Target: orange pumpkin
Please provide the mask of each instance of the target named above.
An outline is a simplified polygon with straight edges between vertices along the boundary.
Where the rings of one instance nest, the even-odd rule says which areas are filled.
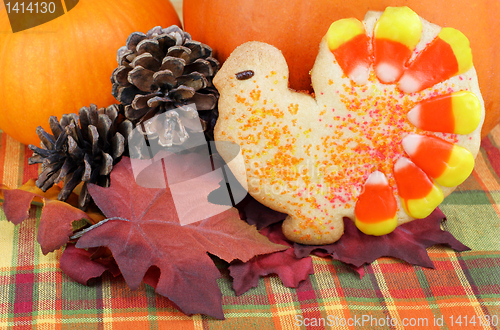
[[[145,32],[157,25],[165,27],[175,24],[180,26],[180,19],[169,0],[152,0],[132,1],[112,0],[102,1],[80,0],[75,7],[60,17],[41,25],[16,33],[12,33],[4,4],[0,1],[0,129],[22,143],[38,145],[40,141],[36,133],[36,127],[41,126],[47,129],[50,115],[60,116],[65,113],[77,112],[80,107],[94,103],[101,107],[117,102],[111,94],[112,85],[110,79],[113,69],[118,65],[116,61],[116,52],[126,41],[129,34],[135,31]]]
[[[317,53],[319,43],[332,21],[352,16],[362,20],[368,10],[383,10],[388,6],[408,6],[425,19],[439,25],[457,28],[469,38],[481,89],[486,107],[486,118],[482,133],[483,137],[493,128],[500,119],[500,63],[500,51],[498,51],[498,40],[500,40],[500,0],[481,0],[477,1],[457,0],[380,0],[376,1],[362,0],[345,1],[335,0],[272,0],[266,1],[184,0],[183,10],[185,28],[194,38],[211,46],[220,61],[224,61],[235,47],[247,41],[255,40],[269,43],[282,50],[290,68],[290,87],[301,90],[310,90],[309,71],[312,67]]]

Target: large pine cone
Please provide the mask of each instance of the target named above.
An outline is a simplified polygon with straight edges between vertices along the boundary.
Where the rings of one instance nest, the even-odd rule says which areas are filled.
[[[63,180],[64,185],[57,198],[64,202],[79,183],[84,182],[79,197],[79,207],[85,210],[91,198],[87,190],[87,183],[94,183],[104,187],[109,186],[110,179],[109,175],[113,167],[126,152],[127,138],[133,128],[133,124],[120,114],[120,106],[116,105],[98,109],[93,103],[90,107],[82,107],[79,111],[79,115],[73,114],[65,114],[59,122],[55,116],[50,117],[49,121],[52,134],[47,133],[42,127],[37,127],[37,133],[41,140],[41,148],[33,145],[28,146],[35,153],[29,160],[29,164],[42,163],[42,171],[36,182],[37,187],[44,191]]]
[[[216,107],[219,94],[211,82],[219,67],[218,61],[212,57],[212,49],[208,46],[199,42],[192,40],[190,35],[176,26],[171,26],[167,28],[156,27],[145,33],[135,32],[130,35],[125,45],[118,50],[117,59],[119,66],[114,71],[111,78],[113,85],[113,94],[119,102],[124,105],[124,115],[136,125],[142,127],[142,132],[150,138],[158,136],[162,145],[167,146],[174,144],[181,144],[187,139],[189,130],[196,130],[200,128],[205,131],[208,137],[212,139],[212,131],[217,115]],[[156,115],[172,110],[176,113],[169,114],[162,123],[154,123],[148,121]],[[189,123],[195,114],[201,119],[201,123]],[[187,106],[195,103],[196,109]],[[166,133],[170,126],[170,133]],[[178,134],[173,134],[172,129]]]

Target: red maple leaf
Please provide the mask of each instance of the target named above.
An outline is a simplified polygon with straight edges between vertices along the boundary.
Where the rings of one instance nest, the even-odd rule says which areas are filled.
[[[114,168],[111,174],[111,184],[109,188],[104,188],[94,185],[89,185],[89,191],[94,201],[107,218],[103,224],[85,233],[77,242],[77,248],[108,247],[117,263],[124,278],[131,289],[137,288],[150,268],[159,268],[160,274],[156,287],[157,293],[167,297],[186,314],[190,315],[200,313],[223,319],[222,302],[222,295],[216,281],[221,275],[208,253],[215,255],[228,262],[238,259],[245,262],[257,255],[283,250],[288,247],[272,243],[253,226],[249,225],[240,219],[237,210],[233,208],[195,223],[182,226],[178,217],[170,188],[143,188],[135,182],[131,160],[125,157]],[[220,179],[215,177],[207,180],[191,189],[192,193],[206,195],[219,186]],[[187,164],[195,160],[192,155],[174,155],[169,161],[177,159],[175,164],[182,173],[183,164]],[[154,177],[158,180],[165,180],[161,166],[154,166],[159,171],[148,171],[147,175]],[[192,209],[200,206],[193,202]],[[190,196],[187,190],[185,196]],[[187,156],[190,161],[185,162]]]
[[[233,288],[237,295],[241,295],[253,287],[258,287],[259,278],[271,274],[277,274],[286,287],[294,288],[298,286],[300,282],[309,279],[309,275],[314,273],[313,267],[312,258],[308,256],[303,258],[295,256],[293,249],[286,249],[288,250],[276,252],[270,254],[257,256],[246,262],[238,261],[232,262],[229,268],[230,274],[233,279]],[[260,233],[267,237],[273,242],[278,244],[292,246],[292,243],[286,239],[281,229],[281,224],[275,224],[261,230]]]
[[[415,220],[397,227],[394,231],[389,234],[381,236],[375,236],[367,235],[359,231],[351,220],[344,218],[345,234],[336,242],[329,245],[317,246],[294,244],[294,250],[297,257],[305,257],[318,252],[318,256],[325,256],[325,252],[333,258],[356,267],[361,267],[364,263],[368,264],[380,257],[394,257],[412,264],[430,268],[435,268],[427,253],[426,248],[438,244],[445,244],[457,251],[465,251],[470,249],[458,241],[452,234],[441,229],[441,222],[445,219],[445,215],[437,208],[427,218]]]

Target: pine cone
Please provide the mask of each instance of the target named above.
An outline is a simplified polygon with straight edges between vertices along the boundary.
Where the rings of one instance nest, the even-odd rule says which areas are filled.
[[[158,26],[145,33],[135,32],[129,36],[125,46],[119,48],[117,58],[119,66],[114,71],[111,78],[113,85],[113,94],[119,102],[125,106],[124,115],[136,125],[147,121],[156,115],[172,110],[176,112],[169,115],[169,120],[153,124],[148,121],[148,131],[143,131],[144,134],[158,135],[161,145],[168,146],[175,144],[182,144],[189,136],[189,131],[196,131],[200,129],[200,124],[195,121],[188,122],[197,113],[191,109],[186,109],[186,105],[195,104],[201,121],[201,127],[206,133],[208,137],[213,139],[212,132],[217,113],[216,107],[219,94],[211,82],[219,67],[219,63],[212,55],[212,49],[208,46],[192,39],[188,33],[174,25],[164,29]]]
[[[117,55],[118,66],[114,71],[111,78],[113,85],[112,95],[124,106],[124,116],[138,126],[143,122],[148,127],[141,130],[143,134],[158,136],[161,145],[168,146],[175,144],[182,144],[189,136],[189,131],[203,129],[209,139],[213,139],[213,128],[217,115],[216,107],[219,94],[211,82],[219,67],[218,61],[212,57],[212,49],[208,46],[199,42],[192,40],[190,35],[176,26],[171,26],[167,28],[155,27],[146,33],[134,32],[128,38],[126,45],[119,49]],[[154,123],[150,119],[156,115],[174,111],[158,123]],[[200,120],[189,122],[198,114]],[[196,109],[186,107],[191,104],[196,104]]]
[[[37,127],[37,133],[41,140],[41,148],[32,145],[28,147],[34,152],[28,164],[42,163],[42,171],[36,182],[37,187],[44,191],[63,180],[64,185],[58,196],[59,200],[66,201],[77,185],[84,181],[79,197],[79,207],[85,210],[91,198],[87,190],[87,183],[94,183],[104,187],[109,186],[109,175],[113,167],[126,152],[127,138],[133,128],[132,123],[121,115],[119,106],[115,104],[105,108],[98,109],[93,103],[90,107],[82,107],[79,111],[79,115],[73,114],[64,114],[59,123],[56,116],[51,116],[49,121],[52,134],[47,133],[42,127]]]

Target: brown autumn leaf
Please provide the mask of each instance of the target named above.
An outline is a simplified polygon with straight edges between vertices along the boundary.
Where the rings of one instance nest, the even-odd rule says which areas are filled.
[[[415,220],[397,227],[394,231],[389,234],[381,236],[373,236],[364,234],[357,229],[351,220],[344,218],[345,234],[334,244],[320,246],[293,244],[296,257],[306,257],[319,251],[318,256],[325,256],[325,253],[334,259],[338,260],[355,267],[361,267],[365,264],[369,264],[380,257],[394,257],[405,261],[411,264],[431,268],[435,268],[425,248],[439,244],[447,245],[456,251],[465,251],[470,249],[460,242],[450,233],[441,229],[441,223],[447,218],[437,207],[427,218]]]
[[[310,256],[304,257],[296,257],[293,249],[288,249],[284,251],[280,251],[269,254],[256,256],[247,262],[243,262],[238,260],[231,263],[229,267],[230,275],[233,279],[233,288],[237,296],[246,292],[253,287],[257,287],[259,282],[259,278],[272,274],[278,275],[284,286],[291,288],[297,287],[301,282],[309,279],[309,275],[314,273],[312,259]],[[282,245],[293,246],[293,243],[288,240],[282,232],[280,222],[264,228],[259,232],[267,237],[273,242]]]
[[[236,209],[227,207],[225,211],[186,225],[182,225],[177,210],[178,205],[190,205],[192,209],[184,209],[184,213],[197,214],[208,206],[197,199],[200,195],[206,199],[209,193],[219,187],[220,178],[209,173],[195,178],[183,169],[194,161],[203,165],[203,157],[187,153],[187,155],[170,155],[168,161],[156,163],[143,175],[148,175],[156,181],[165,180],[165,188],[146,188],[137,184],[130,158],[125,157],[114,168],[111,174],[111,184],[109,188],[104,188],[94,185],[89,185],[89,191],[94,201],[107,217],[104,223],[85,233],[77,242],[76,248],[91,248],[105,246],[110,249],[130,289],[136,289],[143,280],[149,269],[157,267],[160,271],[156,291],[169,299],[188,315],[200,313],[223,319],[222,302],[222,295],[216,280],[221,276],[208,253],[230,262],[237,259],[246,262],[256,255],[265,254],[287,249],[288,247],[272,243],[252,226],[241,220]],[[180,193],[167,183],[175,176],[175,182],[182,182],[183,173],[188,173],[188,182]],[[178,173],[170,173],[168,179],[164,177],[162,164],[170,164],[169,169]],[[174,200],[173,193],[187,200],[181,202]]]
[[[37,237],[39,243],[44,254],[54,251],[63,246],[68,242],[73,233],[73,223],[82,219],[86,221],[90,224],[94,224],[104,218],[98,212],[92,211],[88,214],[66,202],[57,201],[57,196],[61,188],[58,186],[54,186],[45,192],[36,187],[34,178],[32,179],[18,189],[10,189],[4,185],[0,185],[0,198],[3,202],[3,209],[7,219],[17,225],[21,223],[29,217],[29,210],[32,204],[42,206],[42,212]],[[74,195],[70,197],[69,201],[77,202],[78,197]]]
[[[344,218],[345,234],[337,242],[327,245],[317,246],[294,243],[292,248],[297,258],[308,258],[311,254],[321,257],[329,257],[347,264],[362,278],[364,274],[363,264],[368,264],[381,257],[394,257],[415,265],[432,268],[434,267],[427,253],[426,248],[437,244],[447,245],[457,251],[464,251],[470,249],[458,241],[451,233],[441,229],[441,223],[446,220],[445,215],[438,208],[426,218],[413,221],[399,226],[391,234],[380,236],[373,236],[364,234],[357,229],[351,220]],[[248,196],[236,206],[240,211],[240,216],[251,224],[255,224],[259,229],[272,227],[272,231],[277,231],[281,234],[281,228],[274,224],[279,224],[286,216],[259,203],[250,196]],[[256,264],[256,269],[251,268],[252,263],[245,265],[247,273],[270,273],[277,265],[271,263],[263,264]],[[234,287],[241,291],[248,288],[235,283]],[[270,259],[273,255],[263,257]],[[242,269],[239,274],[235,276],[241,276]],[[282,254],[281,251],[273,254]]]
[[[97,248],[87,250],[83,249],[79,249],[74,246],[76,244],[68,243],[65,248],[60,259],[60,267],[63,272],[74,280],[81,284],[86,285],[90,279],[100,277],[105,271],[109,271],[115,277],[120,274],[119,270],[113,258],[112,257],[106,258],[93,258],[93,256],[101,249]]]

